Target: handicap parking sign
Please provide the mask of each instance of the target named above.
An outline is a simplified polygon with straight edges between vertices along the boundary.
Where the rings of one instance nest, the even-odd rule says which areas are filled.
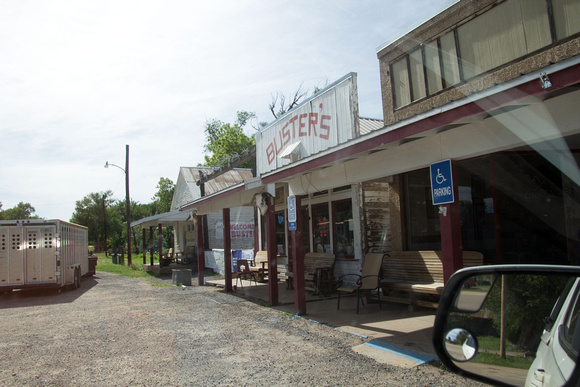
[[[445,160],[430,165],[432,201],[434,205],[440,205],[454,202],[453,183],[452,179],[451,160]]]
[[[287,200],[288,206],[288,214],[289,230],[294,232],[297,228],[296,227],[296,221],[297,217],[296,212],[297,211],[296,206],[296,197],[294,196],[289,196]]]

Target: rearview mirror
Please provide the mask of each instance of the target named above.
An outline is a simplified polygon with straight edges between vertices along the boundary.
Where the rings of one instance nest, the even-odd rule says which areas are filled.
[[[441,361],[451,370],[464,376],[495,385],[538,386],[575,385],[580,378],[580,368],[576,367],[580,348],[580,267],[543,265],[494,265],[460,270],[452,276],[446,285],[440,301],[434,326],[433,345]]]

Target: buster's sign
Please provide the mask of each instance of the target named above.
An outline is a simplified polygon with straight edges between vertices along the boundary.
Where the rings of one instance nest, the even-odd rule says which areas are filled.
[[[320,113],[312,112],[292,115],[281,128],[278,128],[277,132],[272,140],[266,147],[266,153],[268,164],[272,164],[276,156],[280,154],[286,145],[298,139],[305,137],[317,137],[323,140],[329,140],[332,116],[323,114],[323,104],[319,103]]]
[[[305,101],[296,108],[286,114],[260,132],[256,134],[256,141],[258,172],[260,174],[269,172],[295,161],[312,155],[350,140],[358,135],[358,110],[356,90],[356,73],[351,73],[336,82]],[[295,158],[287,157],[290,150],[295,154]]]

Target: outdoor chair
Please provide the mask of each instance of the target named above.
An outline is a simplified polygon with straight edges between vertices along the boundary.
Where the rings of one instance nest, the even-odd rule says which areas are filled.
[[[250,266],[247,260],[237,260],[237,270],[234,274],[236,279],[236,287],[238,283],[238,279],[240,280],[240,284],[243,288],[243,279],[249,279],[251,285],[252,278],[257,287],[257,283],[256,276],[254,272],[250,270]]]
[[[338,311],[340,307],[341,293],[351,294],[356,293],[357,300],[356,309],[357,315],[359,311],[359,300],[364,305],[363,297],[370,295],[376,290],[377,292],[379,307],[382,308],[380,297],[380,272],[383,259],[386,254],[380,253],[368,253],[366,255],[361,274],[347,274],[340,277],[339,276],[337,294],[338,294],[337,309]],[[343,279],[350,276],[358,277],[355,286],[343,286]]]

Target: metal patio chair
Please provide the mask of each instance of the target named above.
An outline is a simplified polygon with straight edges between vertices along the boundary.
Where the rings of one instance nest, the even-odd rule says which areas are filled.
[[[341,293],[351,294],[356,293],[357,300],[356,309],[357,315],[359,311],[359,301],[362,301],[364,307],[364,302],[363,297],[370,295],[373,291],[377,291],[379,307],[382,309],[380,297],[380,272],[384,256],[388,254],[380,253],[368,253],[366,255],[361,274],[347,274],[340,277],[339,276],[337,294],[338,294],[337,309],[339,311],[340,305]],[[343,286],[343,279],[349,276],[353,276],[358,277],[355,286]]]

